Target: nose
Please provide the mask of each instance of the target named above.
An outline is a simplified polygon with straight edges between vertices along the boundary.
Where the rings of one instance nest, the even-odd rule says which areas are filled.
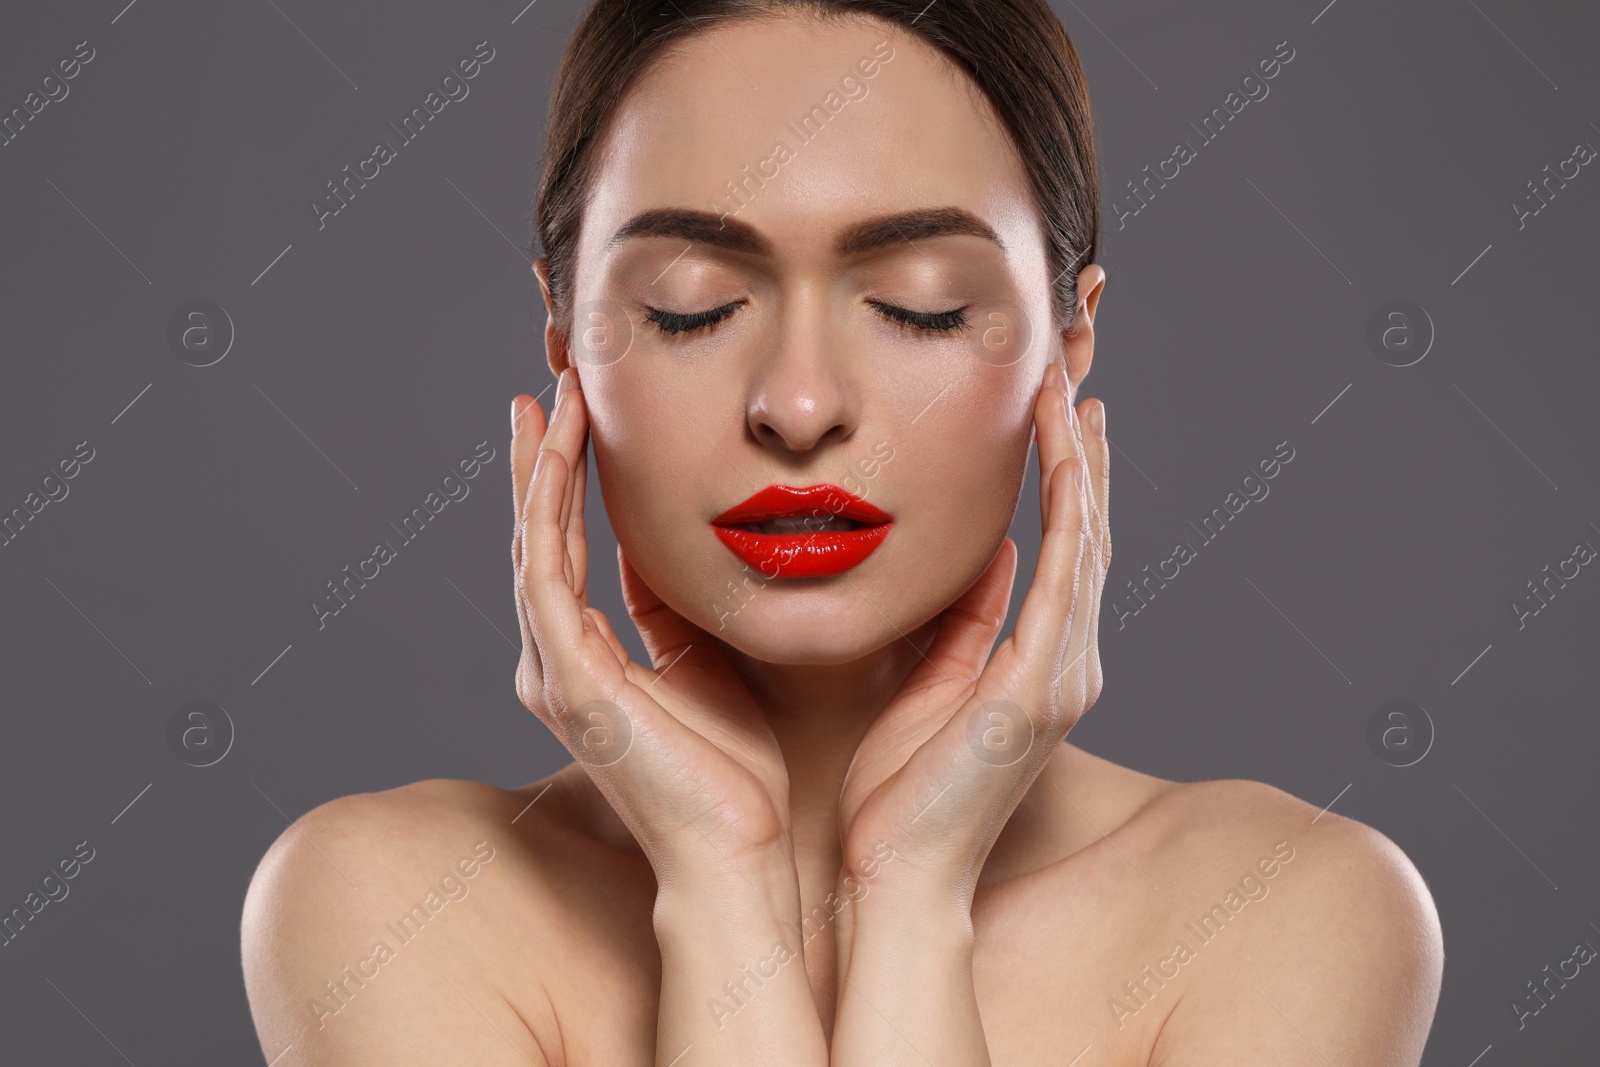
[[[803,325],[791,317],[780,326],[782,332],[775,351],[762,366],[751,384],[746,423],[758,444],[766,448],[803,452],[848,439],[855,431],[859,418],[860,392],[840,355],[845,347],[842,338],[832,335],[819,314]]]

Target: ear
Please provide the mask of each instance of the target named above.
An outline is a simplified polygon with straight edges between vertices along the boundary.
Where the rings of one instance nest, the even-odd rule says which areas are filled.
[[[547,313],[547,323],[545,329],[545,342],[548,362],[553,376],[559,380],[562,371],[571,365],[566,336],[558,330],[553,309],[548,257],[538,257],[532,266],[540,285]]]
[[[1074,314],[1073,324],[1062,332],[1065,367],[1069,384],[1069,402],[1076,404],[1078,389],[1089,373],[1093,359],[1094,337],[1093,320],[1099,299],[1105,287],[1106,273],[1098,264],[1091,263],[1082,268],[1078,275],[1078,301]]]

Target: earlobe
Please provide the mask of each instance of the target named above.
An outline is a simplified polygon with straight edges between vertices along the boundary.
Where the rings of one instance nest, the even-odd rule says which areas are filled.
[[[570,364],[565,337],[558,328],[553,315],[547,321],[545,332],[545,341],[547,361],[553,376],[558,380],[563,372]]]
[[[565,336],[558,329],[553,308],[549,278],[549,258],[541,256],[534,261],[532,265],[542,292],[547,313],[547,320],[544,334],[547,360],[553,376],[559,380],[561,374],[570,364]]]
[[[1094,319],[1099,299],[1104,289],[1106,274],[1098,264],[1088,264],[1078,273],[1078,301],[1072,326],[1062,331],[1065,368],[1070,388],[1069,402],[1075,403],[1079,386],[1089,373],[1094,355]]]
[[[1071,328],[1062,331],[1063,365],[1068,384],[1068,403],[1076,404],[1079,387],[1089,373],[1092,362],[1094,335],[1091,323],[1080,304],[1077,319]]]

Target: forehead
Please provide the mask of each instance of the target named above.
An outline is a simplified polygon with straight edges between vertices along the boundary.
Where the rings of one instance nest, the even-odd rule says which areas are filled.
[[[931,206],[958,205],[990,223],[1008,248],[1025,249],[1043,243],[1025,172],[1005,126],[975,83],[936,49],[897,27],[860,17],[823,21],[802,15],[735,21],[689,34],[654,62],[618,108],[601,146],[584,228],[586,249],[598,252],[617,227],[642,209],[673,206],[734,214],[772,237],[779,247],[823,247],[840,228],[863,216]]]

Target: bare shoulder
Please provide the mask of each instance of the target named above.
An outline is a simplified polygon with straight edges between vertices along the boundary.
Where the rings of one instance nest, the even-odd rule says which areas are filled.
[[[1245,779],[1184,783],[1163,792],[1139,814],[1153,840],[1151,860],[1158,881],[1172,889],[1174,931],[1182,931],[1167,961],[1172,977],[1182,972],[1184,988],[1157,1038],[1151,1063],[1169,1067],[1251,1057],[1282,1063],[1356,1062],[1393,1067],[1417,1065],[1437,1006],[1444,956],[1440,924],[1430,892],[1415,865],[1391,839],[1371,826],[1314,806],[1270,785]]]
[[[511,825],[505,813],[514,800],[510,792],[477,783],[439,779],[424,781],[381,792],[355,794],[331,800],[298,817],[278,836],[258,865],[246,897],[244,917],[245,948],[278,949],[293,947],[287,937],[305,932],[334,933],[333,926],[350,917],[343,909],[366,906],[410,875],[454,869],[457,852],[478,849],[488,863],[496,849],[490,837],[504,842]],[[265,940],[253,946],[252,936]]]
[[[1382,832],[1362,822],[1320,808],[1267,783],[1240,778],[1167,784],[1139,814],[1159,839],[1166,863],[1180,865],[1203,879],[1209,857],[1214,858],[1212,876],[1226,876],[1232,869],[1226,865],[1255,851],[1282,857],[1293,852],[1294,859],[1280,858],[1279,867],[1309,873],[1295,884],[1296,893],[1332,906],[1361,893],[1363,914],[1371,915],[1371,908],[1387,907],[1402,913],[1433,912],[1432,899],[1419,871],[1401,849]],[[1260,861],[1252,865],[1262,874]]]
[[[543,1030],[538,987],[507,992],[499,980],[504,971],[496,948],[525,916],[538,916],[539,896],[549,888],[540,849],[561,849],[560,819],[545,819],[549,834],[526,834],[525,793],[465,781],[429,780],[382,792],[351,795],[328,802],[295,820],[268,849],[252,879],[242,910],[241,947],[246,990],[268,1062],[293,1045],[296,1064],[327,1065],[361,1062],[428,1063],[441,1054],[480,1056],[479,1062],[547,1062],[537,1034]]]

